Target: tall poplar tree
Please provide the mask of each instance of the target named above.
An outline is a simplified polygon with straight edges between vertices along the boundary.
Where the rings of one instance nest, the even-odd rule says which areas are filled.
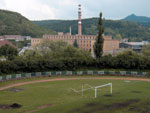
[[[73,44],[74,47],[77,48],[79,47],[77,41],[77,40],[76,38]]]
[[[103,45],[104,41],[103,37],[104,29],[103,24],[102,20],[103,22],[102,17],[102,13],[101,11],[98,23],[98,37],[97,35],[96,41],[94,47],[94,51],[96,59],[100,58],[103,54]]]

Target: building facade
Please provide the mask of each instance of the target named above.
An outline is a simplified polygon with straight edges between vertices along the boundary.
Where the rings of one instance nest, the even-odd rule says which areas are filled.
[[[146,41],[141,41],[143,42],[128,42],[120,43],[120,45],[119,45],[121,49],[132,49],[133,51],[141,53],[142,49],[144,46],[150,44]]]
[[[6,44],[15,48],[17,48],[14,44],[7,40],[0,40],[0,47],[6,45]]]
[[[18,35],[3,35],[5,36],[0,36],[0,40],[10,40],[21,41],[25,41],[23,40],[27,37],[19,35]]]
[[[73,45],[73,44],[75,41],[76,39],[79,47],[80,48],[81,48],[85,50],[93,52],[94,50],[94,46],[96,39],[97,36],[95,35],[44,35],[43,38],[31,38],[31,47],[33,47],[38,44],[39,44],[44,40],[49,40],[56,41],[61,40],[67,42],[69,44]],[[103,36],[104,38],[104,44],[103,49],[104,53],[110,52],[116,50],[120,49],[119,48],[119,41],[117,40],[112,40],[112,37],[110,36]]]
[[[50,40],[55,41],[61,40],[67,42],[69,44],[71,44],[72,46],[76,39],[79,47],[80,48],[81,48],[85,50],[89,51],[93,53],[94,49],[94,45],[97,37],[97,35],[82,35],[82,28],[81,11],[81,5],[79,5],[78,12],[78,34],[76,35],[71,35],[71,32],[66,34],[65,34],[61,32],[58,33],[58,35],[44,35],[43,38],[31,38],[31,47],[35,47],[34,46],[41,43],[43,41],[41,40],[46,40],[46,39]],[[115,50],[118,50],[119,48],[119,42],[118,40],[114,40],[113,41],[112,36],[103,36],[104,40],[104,44],[103,49],[104,53],[111,52]]]

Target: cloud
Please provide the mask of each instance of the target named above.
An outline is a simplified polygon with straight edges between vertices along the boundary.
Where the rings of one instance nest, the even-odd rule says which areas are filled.
[[[132,13],[143,16],[150,16],[149,12],[150,8],[149,6],[150,2],[150,0],[0,0],[0,7],[1,9],[5,9],[15,11],[20,13],[24,16],[32,20],[54,19],[77,19],[78,13],[77,14],[78,4],[82,4],[82,17],[85,18],[94,17],[98,17],[100,12],[103,12],[103,17],[110,19],[119,19],[124,17]]]
[[[74,6],[78,5],[78,2],[74,0],[59,0],[59,4],[63,6]]]
[[[51,7],[48,5],[40,2],[40,0],[6,0],[4,1],[5,5],[5,8],[10,10],[19,12],[20,13],[28,18],[33,20],[38,19],[55,19],[55,9],[52,7]]]
[[[0,0],[0,7],[1,9],[5,9],[5,4],[4,0]]]

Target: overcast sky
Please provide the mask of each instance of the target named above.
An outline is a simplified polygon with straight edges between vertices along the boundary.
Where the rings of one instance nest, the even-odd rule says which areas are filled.
[[[0,9],[5,9],[21,13],[24,16],[31,20],[38,20],[57,19],[77,19],[77,14],[78,4],[82,4],[82,18],[98,17],[100,12],[103,12],[103,17],[107,19],[120,19],[125,17],[133,13],[139,16],[146,16],[150,17],[150,0],[0,0]]]

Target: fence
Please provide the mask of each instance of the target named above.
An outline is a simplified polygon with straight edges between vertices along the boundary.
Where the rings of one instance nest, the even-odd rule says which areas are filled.
[[[143,77],[149,75],[149,72],[143,72],[127,71],[55,71],[55,72],[53,71],[51,72],[38,72],[32,73],[16,74],[8,75],[4,76],[0,76],[0,81],[12,80],[14,79],[29,78],[34,77],[49,76],[59,76],[63,75],[61,76],[74,75],[113,75],[128,76],[139,76]]]

